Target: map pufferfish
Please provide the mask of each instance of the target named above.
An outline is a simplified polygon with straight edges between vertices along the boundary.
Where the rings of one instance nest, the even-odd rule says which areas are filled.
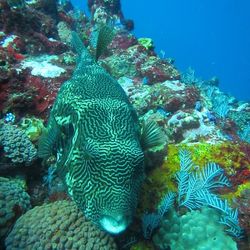
[[[85,47],[77,34],[73,32],[72,37],[72,43],[78,54],[77,66],[71,78],[62,84],[50,114],[48,125],[39,142],[38,154],[41,158],[48,159],[54,155],[56,159],[55,167],[65,183],[69,194],[86,216],[101,228],[110,233],[117,234],[125,230],[131,222],[137,206],[139,193],[144,177],[144,149],[162,143],[162,132],[154,122],[145,123],[142,129],[140,128],[137,115],[126,94],[118,82],[97,63],[98,58],[112,39],[114,33],[110,27],[104,25],[99,31],[96,48],[96,58],[92,57]]]

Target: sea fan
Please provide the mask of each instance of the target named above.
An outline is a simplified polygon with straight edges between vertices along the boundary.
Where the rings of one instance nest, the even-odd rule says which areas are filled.
[[[154,229],[155,229],[158,227],[161,220],[164,215],[173,204],[176,196],[177,195],[173,192],[168,192],[163,198],[159,206],[158,211],[157,213],[151,213],[149,214],[145,213],[142,217],[142,225],[143,235],[145,239],[150,239]]]
[[[179,206],[184,206],[191,210],[201,208],[204,204],[204,199],[200,198],[197,194],[197,193],[200,189],[201,185],[201,181],[198,179],[196,175],[192,174],[191,173],[188,177],[188,181],[186,189],[187,189],[187,191],[185,195],[183,195],[183,199],[179,201]]]
[[[222,216],[220,219],[220,223],[223,224],[229,228],[225,230],[227,231],[227,232],[235,237],[239,238],[242,236],[243,232],[239,225],[238,216],[238,210],[236,209],[232,209],[228,204],[227,200],[223,200],[221,199],[216,195],[211,193],[206,190],[202,190],[197,193],[197,195],[202,199],[204,199],[205,203],[209,206],[221,211],[222,212]]]
[[[202,189],[211,190],[225,186],[230,187],[231,185],[228,179],[224,174],[224,171],[217,164],[213,163],[208,163],[203,169],[199,175],[198,177],[201,181],[202,185]]]
[[[158,208],[158,213],[161,219],[164,215],[174,203],[174,202],[176,195],[174,192],[168,192],[163,198],[161,201],[161,202]]]
[[[159,214],[155,213],[151,213],[149,214],[144,214],[142,217],[142,227],[143,235],[145,239],[150,239],[151,236],[154,229],[156,229],[158,227],[161,220],[161,218]]]
[[[238,209],[233,210],[228,204],[227,200],[223,200],[213,193],[211,192],[221,187],[230,186],[230,183],[228,179],[224,174],[224,170],[218,165],[214,163],[209,163],[202,168],[201,172],[190,172],[193,165],[190,152],[186,150],[181,150],[179,154],[180,158],[180,171],[175,175],[178,183],[178,199],[177,199],[179,206],[184,206],[191,210],[198,209],[204,206],[209,206],[221,212],[221,218],[219,222],[227,227],[226,231],[230,234],[238,238],[242,236],[242,230],[239,225],[238,218]],[[142,222],[143,234],[146,239],[150,238],[154,229],[158,227],[161,220],[164,215],[173,204],[177,195],[173,192],[168,192],[163,198],[158,208],[158,213],[144,214],[142,218]]]
[[[214,163],[210,163],[206,164],[200,173],[191,173],[190,171],[192,164],[191,158],[189,153],[185,152],[180,152],[180,171],[176,175],[178,183],[179,194],[178,199],[179,206],[184,206],[191,210],[200,208],[203,206],[209,206],[218,210],[222,212],[222,216],[220,222],[228,227],[226,231],[236,237],[240,237],[242,234],[242,230],[239,225],[238,218],[238,210],[230,208],[227,201],[221,199],[216,195],[211,192],[214,191],[218,188],[227,186],[227,187],[231,186],[231,185],[228,179],[224,174],[224,170],[220,168],[220,166]]]
[[[183,196],[187,193],[188,189],[189,176],[189,172],[191,168],[193,163],[192,164],[191,156],[190,152],[186,150],[180,150],[179,154],[180,162],[180,170],[175,176],[178,182],[178,203],[180,203]]]

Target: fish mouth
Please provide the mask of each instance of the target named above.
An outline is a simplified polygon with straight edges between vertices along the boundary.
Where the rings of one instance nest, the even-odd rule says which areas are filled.
[[[122,232],[127,228],[130,223],[130,220],[128,216],[120,215],[110,216],[112,215],[103,215],[99,221],[100,224],[103,229],[108,232],[112,234],[118,234]]]

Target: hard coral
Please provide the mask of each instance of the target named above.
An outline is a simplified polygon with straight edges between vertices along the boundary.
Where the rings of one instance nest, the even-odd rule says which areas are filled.
[[[105,23],[110,20],[114,20],[117,25],[117,23],[123,25],[128,31],[133,30],[134,26],[133,21],[129,19],[125,19],[122,12],[121,7],[120,0],[88,0],[88,7],[92,15],[94,23]]]
[[[65,81],[65,77],[48,78],[44,78],[39,76],[36,76],[28,75],[26,79],[26,86],[28,89],[30,88],[34,90],[36,94],[32,98],[34,103],[33,112],[31,113],[36,114],[42,114],[48,112],[48,107],[49,109],[52,105],[54,101],[61,84]]]
[[[37,141],[41,135],[43,131],[45,128],[43,124],[43,120],[35,118],[36,117],[23,117],[20,122],[20,125],[22,129],[32,142]]]
[[[26,134],[21,130],[15,126],[14,125],[6,124],[2,124],[0,128],[0,144],[3,145],[3,148],[5,152],[5,156],[9,158],[10,158],[13,163],[22,163],[29,164],[35,159],[37,155],[37,151],[33,144],[31,142]]]
[[[250,245],[250,205],[249,207],[250,201],[250,184],[247,190],[246,188],[242,193],[240,198],[239,196],[237,199],[237,202],[239,205],[240,218],[240,223],[243,228],[244,228],[246,237],[246,244],[244,241],[240,241],[239,244],[239,249],[248,249],[243,245]]]
[[[11,10],[4,0],[2,0],[2,9],[0,13],[0,29],[4,31],[7,34],[13,33],[17,35],[24,35],[28,38],[34,32],[40,32],[46,35],[56,37],[56,28],[55,23],[52,18],[32,8],[26,8],[22,10],[14,10],[16,11]]]
[[[183,136],[185,131],[190,129],[199,128],[200,126],[199,116],[194,112],[192,113],[188,112],[178,111],[168,120],[168,125],[172,132],[171,135],[173,139],[177,142],[179,142],[183,140],[184,138]]]
[[[167,80],[176,80],[180,79],[180,75],[179,73],[172,64],[165,62],[167,61],[162,61],[162,60],[155,56],[149,56],[140,66],[138,69],[141,73],[142,77],[147,77],[150,84],[152,84],[158,82],[163,82]]]
[[[36,32],[33,33],[33,38],[38,41],[39,44],[43,45],[43,48],[41,45],[39,53],[40,51],[40,54],[43,50],[45,53],[54,54],[52,55],[59,54],[60,54],[66,51],[67,49],[67,45],[59,41],[54,39],[50,39],[45,36],[44,34]]]
[[[88,7],[91,11],[92,13],[95,12],[98,7],[102,7],[112,15],[122,14],[121,13],[121,7],[120,0],[88,0]]]
[[[219,217],[215,210],[208,208],[204,207],[201,211],[195,210],[189,212],[182,216],[175,212],[171,214],[168,218],[165,218],[161,225],[159,230],[154,237],[153,240],[155,244],[159,250],[171,249],[186,250],[213,249],[217,249],[238,250],[237,245],[235,241],[227,235],[225,233],[223,230],[223,226],[219,223]]]
[[[139,38],[138,40],[139,44],[140,44],[148,50],[152,49],[154,48],[153,41],[151,38]]]
[[[3,237],[10,229],[15,222],[16,219],[24,213],[31,207],[30,202],[30,197],[25,191],[21,183],[16,180],[12,180],[7,178],[1,177],[0,178],[0,232],[0,237]]]
[[[121,31],[117,32],[114,38],[109,46],[109,49],[112,50],[125,50],[134,45],[137,43],[136,38],[132,35],[126,31]]]
[[[110,56],[102,60],[103,66],[105,68],[113,75],[111,76],[117,77],[117,78],[125,76],[131,78],[136,77],[134,76],[141,77],[140,68],[143,62],[147,61],[148,57],[148,52],[143,46],[139,45],[134,45],[129,47],[125,50],[121,49],[113,50],[114,53]],[[111,46],[120,47],[115,44],[117,40],[115,40],[113,44],[111,44]],[[133,45],[133,40],[132,43]]]
[[[28,250],[37,249],[55,249],[59,250],[68,249],[80,249],[84,250],[89,249],[93,249],[112,250],[117,249],[116,245],[112,237],[101,231],[94,225],[84,217],[82,213],[72,201],[59,201],[52,203],[43,205],[30,210],[17,221],[13,229],[6,239],[5,244],[7,250],[13,250],[24,249]]]
[[[64,43],[69,44],[67,45],[71,44],[71,33],[72,33],[71,29],[67,23],[62,21],[57,24],[58,34],[60,38],[60,40]]]
[[[200,97],[200,94],[198,90],[195,86],[188,86],[185,90],[185,107],[188,108],[194,108],[195,106],[195,104]]]

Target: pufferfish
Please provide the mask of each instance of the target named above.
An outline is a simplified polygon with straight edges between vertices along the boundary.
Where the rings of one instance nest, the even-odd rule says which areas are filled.
[[[119,83],[103,68],[97,62],[104,49],[111,41],[114,33],[110,27],[104,25],[99,31],[96,48],[96,56],[92,57],[76,33],[72,32],[72,44],[78,54],[77,66],[71,78],[62,84],[50,114],[48,125],[39,142],[38,155],[46,160],[52,156],[56,158],[55,167],[66,185],[68,193],[87,217],[101,228],[110,233],[117,234],[125,230],[131,222],[137,206],[139,194],[144,177],[144,150],[155,145],[162,143],[162,132],[154,122],[145,123],[141,129],[136,112]]]

